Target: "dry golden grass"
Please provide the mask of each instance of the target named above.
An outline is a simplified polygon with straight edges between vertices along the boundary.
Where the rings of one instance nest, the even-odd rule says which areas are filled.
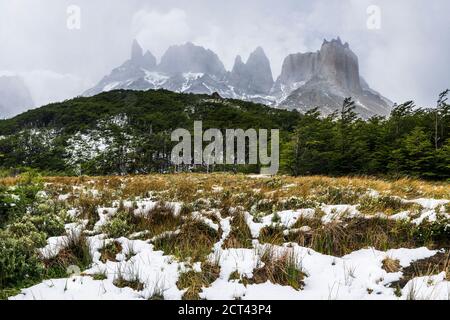
[[[250,230],[247,224],[243,213],[237,211],[232,218],[231,223],[231,229],[230,233],[224,242],[223,247],[226,248],[253,248],[252,241],[252,235]]]
[[[304,286],[304,279],[306,275],[299,266],[300,262],[296,257],[288,253],[278,256],[271,250],[267,249],[262,254],[260,258],[261,266],[256,268],[253,273],[253,277],[249,279],[245,277],[241,280],[244,284],[260,284],[269,281],[275,284],[278,284],[286,286],[290,286],[297,290],[301,290]]]
[[[153,241],[155,249],[163,251],[165,254],[174,256],[181,260],[205,261],[207,257],[212,251],[213,245],[220,240],[220,234],[216,231],[201,221],[193,219],[195,220],[186,221],[177,233],[158,238]]]
[[[365,214],[373,215],[379,212],[389,215],[406,210],[417,212],[420,208],[416,205],[403,202],[396,197],[410,199],[423,197],[450,199],[449,182],[429,182],[410,179],[403,179],[390,181],[367,177],[346,177],[336,178],[321,176],[299,177],[278,176],[274,177],[253,177],[241,174],[181,174],[159,174],[134,176],[74,177],[44,177],[45,190],[56,202],[71,208],[77,208],[81,214],[80,218],[89,220],[88,230],[99,220],[98,208],[118,206],[116,201],[148,198],[162,203],[146,216],[137,216],[123,208],[118,208],[124,217],[123,224],[129,227],[125,236],[135,232],[144,231],[147,240],[166,232],[180,230],[178,234],[169,235],[155,240],[154,244],[156,248],[183,260],[190,258],[202,261],[211,251],[214,244],[220,240],[220,233],[191,218],[191,212],[197,211],[219,225],[218,211],[221,218],[231,217],[231,232],[224,242],[223,248],[253,248],[252,235],[242,213],[249,212],[256,218],[286,209],[314,208],[316,212],[316,219],[299,219],[292,229],[308,226],[311,231],[283,234],[284,229],[271,226],[262,229],[258,240],[262,243],[281,245],[286,242],[294,242],[322,253],[341,256],[356,250],[370,246],[382,250],[399,247],[412,247],[419,245],[434,247],[449,243],[441,240],[436,243],[427,238],[419,242],[409,225],[381,219],[353,219],[339,223],[324,225],[320,222],[320,203],[333,204],[360,204],[359,210]],[[177,216],[163,203],[176,201],[184,203],[181,216]],[[21,182],[21,177],[0,179],[0,185],[12,186]],[[66,200],[57,200],[58,195],[69,194]],[[372,197],[373,190],[378,193],[380,197]]]
[[[450,198],[449,182],[432,182],[405,178],[391,181],[368,177],[345,177],[337,178],[321,176],[295,177],[281,176],[277,177],[255,178],[240,174],[189,174],[183,173],[179,174],[164,175],[156,174],[152,175],[120,177],[115,176],[95,177],[44,177],[43,181],[50,184],[49,188],[62,188],[69,186],[88,186],[102,192],[108,191],[115,194],[119,192],[124,197],[146,197],[152,192],[173,200],[186,201],[192,201],[200,196],[218,198],[228,194],[234,197],[240,193],[244,193],[248,196],[258,196],[265,198],[279,199],[293,197],[307,198],[334,188],[343,189],[357,193],[370,189],[375,190],[381,194],[388,196],[399,196],[405,198],[427,197],[439,199],[444,198]],[[18,183],[21,178],[0,178],[0,185],[12,186]],[[219,192],[214,192],[213,187],[219,187],[223,189]]]
[[[177,282],[177,287],[180,289],[184,289],[186,290],[183,296],[183,300],[200,300],[199,294],[203,287],[208,287],[212,283],[219,277],[220,271],[220,267],[216,264],[209,262],[204,262],[201,266],[201,272],[190,271],[183,273],[181,273]]]
[[[100,260],[101,262],[106,263],[107,261],[111,261],[116,262],[116,255],[122,252],[122,246],[119,242],[115,241],[111,243],[104,246],[100,251],[101,255]]]
[[[382,267],[386,272],[391,273],[395,273],[400,271],[401,269],[400,261],[396,259],[392,259],[388,257],[382,261]]]
[[[404,288],[409,281],[417,277],[430,276],[439,274],[443,272],[446,273],[446,277],[449,282],[450,280],[450,251],[447,250],[447,252],[441,252],[429,258],[424,259],[412,262],[410,266],[402,269],[402,278],[398,281],[391,283],[391,287],[398,288]]]

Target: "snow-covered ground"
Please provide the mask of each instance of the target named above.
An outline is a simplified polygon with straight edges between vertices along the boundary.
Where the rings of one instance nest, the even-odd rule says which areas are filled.
[[[223,249],[222,245],[230,231],[230,217],[219,220],[222,233],[220,241],[214,245],[209,259],[220,266],[220,276],[208,287],[203,288],[199,295],[203,299],[352,299],[450,299],[450,285],[445,273],[411,279],[400,294],[388,285],[401,279],[402,272],[389,273],[382,268],[383,260],[388,258],[399,261],[401,267],[408,267],[412,262],[434,256],[438,251],[425,248],[407,249],[395,249],[384,252],[369,248],[356,251],[342,257],[335,257],[318,253],[311,249],[302,247],[297,244],[287,243],[282,246],[260,244],[254,239],[254,249]],[[132,240],[126,238],[108,239],[102,233],[88,238],[93,261],[92,267],[75,276],[62,279],[47,280],[35,286],[25,289],[19,294],[10,298],[14,300],[29,299],[148,299],[156,293],[162,294],[165,299],[181,299],[185,291],[176,287],[180,273],[190,270],[201,271],[200,263],[189,263],[177,261],[174,257],[165,255],[162,251],[156,251],[150,241]],[[248,278],[252,278],[254,270],[262,266],[261,255],[269,249],[279,256],[288,254],[294,257],[298,268],[306,274],[302,291],[270,282],[245,285],[238,280],[230,280],[230,276],[234,271]],[[252,216],[246,212],[246,221],[254,237],[258,237],[260,231],[263,227],[278,224],[288,229],[301,217],[310,217],[314,215],[313,209],[283,211],[263,217],[260,223],[253,222]],[[344,214],[348,217],[356,217],[360,214],[356,206],[341,205],[337,206],[323,205],[322,209],[325,214],[322,218],[323,224],[340,219]],[[424,219],[436,219],[437,214],[435,210],[438,206],[449,202],[444,200],[419,199],[410,202],[419,203],[423,208],[421,215],[411,222],[416,223]],[[40,251],[47,258],[55,257],[68,241],[67,236],[48,238],[48,245]],[[114,241],[121,244],[122,252],[118,253],[114,261],[101,262],[99,249]],[[144,285],[143,290],[137,291],[127,287],[119,288],[113,284],[119,275],[128,280],[137,280]],[[99,208],[100,219],[93,229],[97,229],[116,213],[114,208]],[[149,200],[142,200],[137,203],[134,215],[143,214],[155,206],[156,202]],[[195,211],[194,218],[200,219],[214,229],[219,230],[219,225]],[[65,228],[73,233],[80,233],[85,224],[76,224],[72,223]],[[406,211],[394,219],[410,219]],[[95,274],[103,274],[106,279],[98,280],[92,279]],[[174,203],[175,213],[179,213],[181,205]],[[131,208],[131,201],[123,204]],[[274,215],[279,217],[274,223]]]

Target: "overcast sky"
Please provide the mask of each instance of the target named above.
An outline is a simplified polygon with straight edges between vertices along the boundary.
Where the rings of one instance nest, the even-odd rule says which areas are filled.
[[[137,38],[143,47],[159,58],[170,45],[190,41],[213,50],[218,54],[227,68],[231,69],[235,56],[239,53],[245,59],[258,45],[263,47],[272,63],[274,77],[278,76],[285,56],[292,53],[318,50],[324,38],[328,39],[340,36],[359,57],[361,72],[371,86],[393,101],[400,102],[411,99],[422,105],[434,106],[437,94],[444,89],[450,87],[450,0],[317,0],[313,1],[291,0],[229,0],[225,1],[207,0],[191,0],[187,1],[161,0],[0,0],[0,74],[7,72],[20,74],[24,77],[37,103],[40,104],[77,95],[94,84],[129,57],[132,38]],[[375,30],[367,28],[367,8],[371,5],[377,5],[381,10],[381,29]],[[77,5],[81,10],[81,28],[74,30],[67,29],[68,5]]]

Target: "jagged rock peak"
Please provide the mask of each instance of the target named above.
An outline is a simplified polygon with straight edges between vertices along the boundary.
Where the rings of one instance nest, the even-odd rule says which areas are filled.
[[[147,50],[142,59],[142,67],[145,69],[149,70],[154,69],[157,65],[156,57],[149,51]]]
[[[135,38],[132,45],[131,56],[131,60],[138,60],[142,58],[143,56],[143,50],[142,48],[136,39]]]
[[[250,55],[246,63],[243,63],[241,56],[236,57],[234,66],[230,76],[230,80],[231,84],[237,91],[252,94],[268,94],[273,86],[273,79],[270,62],[261,47],[257,47]]]
[[[254,55],[261,55],[266,56],[266,55],[263,48],[260,46],[259,46],[251,53]]]
[[[325,39],[323,41],[322,47],[323,47],[330,44],[346,48],[346,49],[350,49],[349,43],[347,42],[343,43],[340,37],[335,38],[337,39],[332,39],[329,41]]]
[[[173,46],[169,47],[162,58],[158,70],[169,73],[182,73],[187,72],[204,73],[216,76],[223,76],[226,72],[225,67],[217,55],[212,51],[201,46],[197,46],[191,42],[187,42],[186,44]]]
[[[148,51],[143,54],[142,48],[136,40],[132,44],[132,58],[103,78],[98,85],[87,91],[84,95],[93,95],[100,92],[116,89],[146,90],[163,88],[170,91],[210,94],[217,92],[223,97],[237,98],[280,107],[292,108],[305,111],[314,106],[320,107],[323,114],[330,113],[340,106],[344,98],[351,96],[358,102],[358,110],[365,118],[375,114],[384,115],[389,114],[391,103],[368,86],[360,77],[358,58],[352,51],[348,44],[337,37],[336,39],[324,40],[322,46],[313,52],[291,54],[285,58],[279,78],[274,84],[270,62],[262,47],[257,47],[244,62],[241,56],[236,56],[232,70],[228,73],[215,52],[189,42],[169,47],[161,59],[161,63],[157,66],[155,57]]]
[[[154,70],[157,64],[156,58],[150,51],[146,50],[145,55],[143,49],[136,39],[133,42],[131,50],[131,59],[125,64],[128,64],[138,68],[143,68],[149,70]]]

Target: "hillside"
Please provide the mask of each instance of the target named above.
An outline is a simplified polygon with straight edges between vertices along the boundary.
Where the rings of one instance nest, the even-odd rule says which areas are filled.
[[[0,135],[6,135],[17,132],[25,128],[61,130],[65,133],[72,133],[80,130],[95,129],[99,121],[104,121],[119,116],[126,116],[128,121],[134,128],[144,131],[151,127],[153,131],[172,130],[191,126],[194,120],[203,120],[205,127],[234,128],[260,127],[269,128],[274,127],[289,130],[294,126],[299,114],[295,112],[280,110],[245,101],[216,99],[210,95],[182,94],[160,89],[144,91],[116,90],[111,92],[99,94],[93,97],[80,97],[60,103],[51,104],[37,109],[30,110],[11,119],[0,120]]]
[[[175,143],[171,142],[170,136],[172,131],[179,128],[193,130],[193,121],[203,121],[203,128],[236,129],[280,129],[281,159],[281,172],[294,175],[312,175],[316,174],[337,175],[360,174],[400,176],[404,175],[443,180],[450,178],[450,108],[443,97],[437,109],[422,109],[409,102],[396,106],[389,118],[375,117],[363,121],[355,112],[355,102],[348,98],[341,107],[340,111],[324,117],[317,108],[303,114],[296,111],[281,110],[250,102],[221,98],[217,95],[180,94],[164,90],[134,91],[116,90],[89,97],[81,97],[28,111],[11,119],[0,121],[0,168],[7,169],[22,167],[29,167],[53,173],[74,175],[139,174],[154,172],[170,172],[175,169],[170,162],[170,154]],[[208,170],[259,173],[259,165],[245,166],[216,166]],[[206,170],[203,166],[198,166],[189,170]]]

